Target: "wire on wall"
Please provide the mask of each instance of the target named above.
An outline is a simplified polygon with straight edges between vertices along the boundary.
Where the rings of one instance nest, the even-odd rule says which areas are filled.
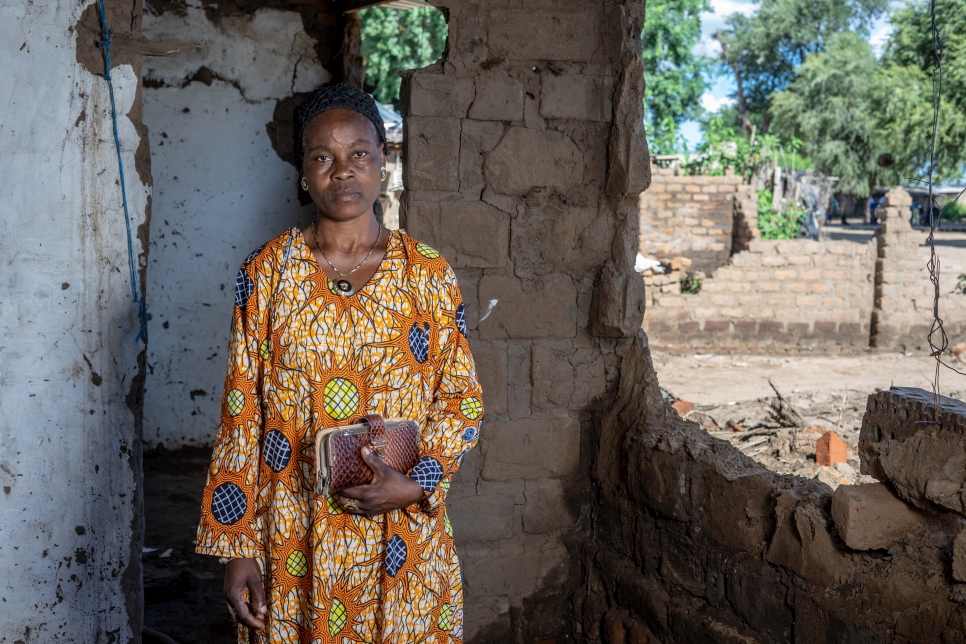
[[[113,131],[119,169],[124,215],[126,227],[131,286],[134,302],[138,308],[138,315],[140,322],[140,328],[134,342],[142,341],[146,342],[147,320],[147,305],[143,297],[135,263],[130,215],[126,189],[126,184],[118,128],[118,121],[114,88],[111,75],[110,46],[113,34],[108,27],[104,0],[98,0],[97,3],[101,24],[103,40],[97,44],[104,51],[105,65],[105,73],[100,75],[107,81],[110,93]]]

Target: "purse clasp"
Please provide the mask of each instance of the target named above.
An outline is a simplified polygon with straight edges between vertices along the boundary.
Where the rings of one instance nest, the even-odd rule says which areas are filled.
[[[379,458],[384,458],[385,456],[387,445],[387,441],[385,437],[380,438],[371,440],[371,448],[376,454]]]

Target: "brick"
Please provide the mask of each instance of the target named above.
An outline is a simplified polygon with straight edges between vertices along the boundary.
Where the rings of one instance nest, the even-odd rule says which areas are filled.
[[[682,418],[692,411],[694,407],[693,403],[687,401],[679,400],[672,403],[672,407]]]
[[[484,71],[476,77],[475,99],[469,109],[469,118],[482,120],[511,121],[522,121],[524,114],[524,88],[523,83],[506,75],[502,68],[494,71]]]
[[[431,204],[422,204],[418,207],[421,217],[406,217],[410,234],[440,251],[454,268],[498,268],[506,265],[510,223],[509,215],[484,202],[472,202],[453,201]]]
[[[472,352],[483,394],[484,406],[489,417],[507,412],[507,354],[506,349],[486,347],[474,347]]]
[[[888,550],[908,536],[936,524],[934,518],[901,500],[884,483],[859,485],[840,485],[832,496],[832,515],[836,528],[848,547],[854,550]]]
[[[568,136],[554,131],[540,131],[519,127],[511,127],[499,145],[487,156],[484,167],[484,176],[490,187],[500,195],[525,196],[535,187],[552,187],[565,194],[575,186],[581,184],[583,177],[582,153]]]
[[[966,530],[962,530],[957,536],[954,542],[953,551],[953,556],[952,575],[957,581],[966,582]]]
[[[483,465],[482,472],[484,479],[498,481],[520,478],[529,480],[564,477],[575,473],[579,460],[580,426],[576,419],[564,417],[560,418],[523,419],[503,422],[497,421],[488,422],[482,448]]]
[[[847,455],[848,447],[846,442],[833,431],[828,431],[823,436],[818,439],[816,446],[816,463],[821,466],[831,466],[837,463],[842,463],[847,462]]]
[[[442,74],[416,71],[410,75],[409,116],[446,117],[464,118],[474,96],[472,80],[459,78],[451,74]]]
[[[491,50],[505,52],[514,59],[540,61],[584,61],[593,59],[599,45],[598,36],[600,29],[598,22],[598,12],[592,9],[544,10],[505,8],[497,8],[490,11],[487,43]]]
[[[514,510],[514,499],[507,495],[472,495],[460,498],[447,499],[447,508],[456,537],[462,541],[492,541],[510,538],[513,534]]]
[[[937,419],[933,393],[921,389],[893,387],[870,395],[860,432],[859,445],[862,472],[891,485],[903,499],[925,510],[938,506],[966,516],[966,448],[963,438],[966,433],[966,403],[942,396]]]
[[[526,480],[524,489],[526,501],[523,516],[523,527],[526,532],[532,534],[538,534],[551,532],[571,526],[574,520],[574,516],[566,499],[566,491],[562,481],[556,479]]]
[[[479,288],[481,313],[479,327],[481,339],[487,340],[558,337],[563,338],[576,337],[577,293],[571,278],[566,275],[555,273],[531,282],[529,290],[525,290],[521,280],[501,275],[486,275],[481,279]]]
[[[446,191],[455,192],[459,190],[459,180],[458,171],[459,165],[460,121],[454,118],[434,117],[409,117],[406,124],[405,151],[407,161],[404,165],[404,180],[407,188],[411,190]]]
[[[600,122],[609,121],[612,116],[612,106],[610,98],[613,92],[613,79],[579,74],[565,74],[557,76],[551,74],[543,76],[540,103],[540,115],[547,118],[575,119]]]

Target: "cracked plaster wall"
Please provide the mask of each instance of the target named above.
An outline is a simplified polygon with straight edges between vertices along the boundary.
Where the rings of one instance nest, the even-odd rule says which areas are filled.
[[[300,12],[265,8],[248,13],[218,14],[202,0],[188,0],[176,10],[146,12],[144,34],[156,40],[197,42],[201,47],[185,49],[176,57],[148,59],[145,65],[145,121],[150,129],[155,196],[148,292],[151,300],[152,332],[145,400],[145,438],[149,447],[162,444],[167,448],[212,443],[217,426],[226,364],[227,339],[237,267],[254,248],[293,225],[305,225],[313,211],[298,204],[295,169],[276,154],[266,128],[271,121],[278,101],[333,79],[319,59],[315,39],[306,32]]]
[[[94,6],[89,2],[0,3],[0,70],[6,107],[0,128],[0,183],[3,195],[3,228],[0,240],[0,489],[0,642],[139,642],[141,618],[141,552],[140,422],[144,344],[134,342],[139,326],[131,295],[127,244],[107,82],[95,75],[104,71]],[[134,239],[134,253],[142,279],[146,258],[146,229],[150,211],[150,167],[141,123],[140,58],[120,53],[111,59]],[[140,2],[107,3],[109,19],[118,39],[137,37],[140,30]]]

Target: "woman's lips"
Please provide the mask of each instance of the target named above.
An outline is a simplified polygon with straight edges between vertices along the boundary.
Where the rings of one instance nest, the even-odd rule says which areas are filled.
[[[343,201],[345,202],[354,200],[360,197],[360,193],[356,192],[348,191],[338,191],[340,192],[333,193],[331,199],[338,201]]]

